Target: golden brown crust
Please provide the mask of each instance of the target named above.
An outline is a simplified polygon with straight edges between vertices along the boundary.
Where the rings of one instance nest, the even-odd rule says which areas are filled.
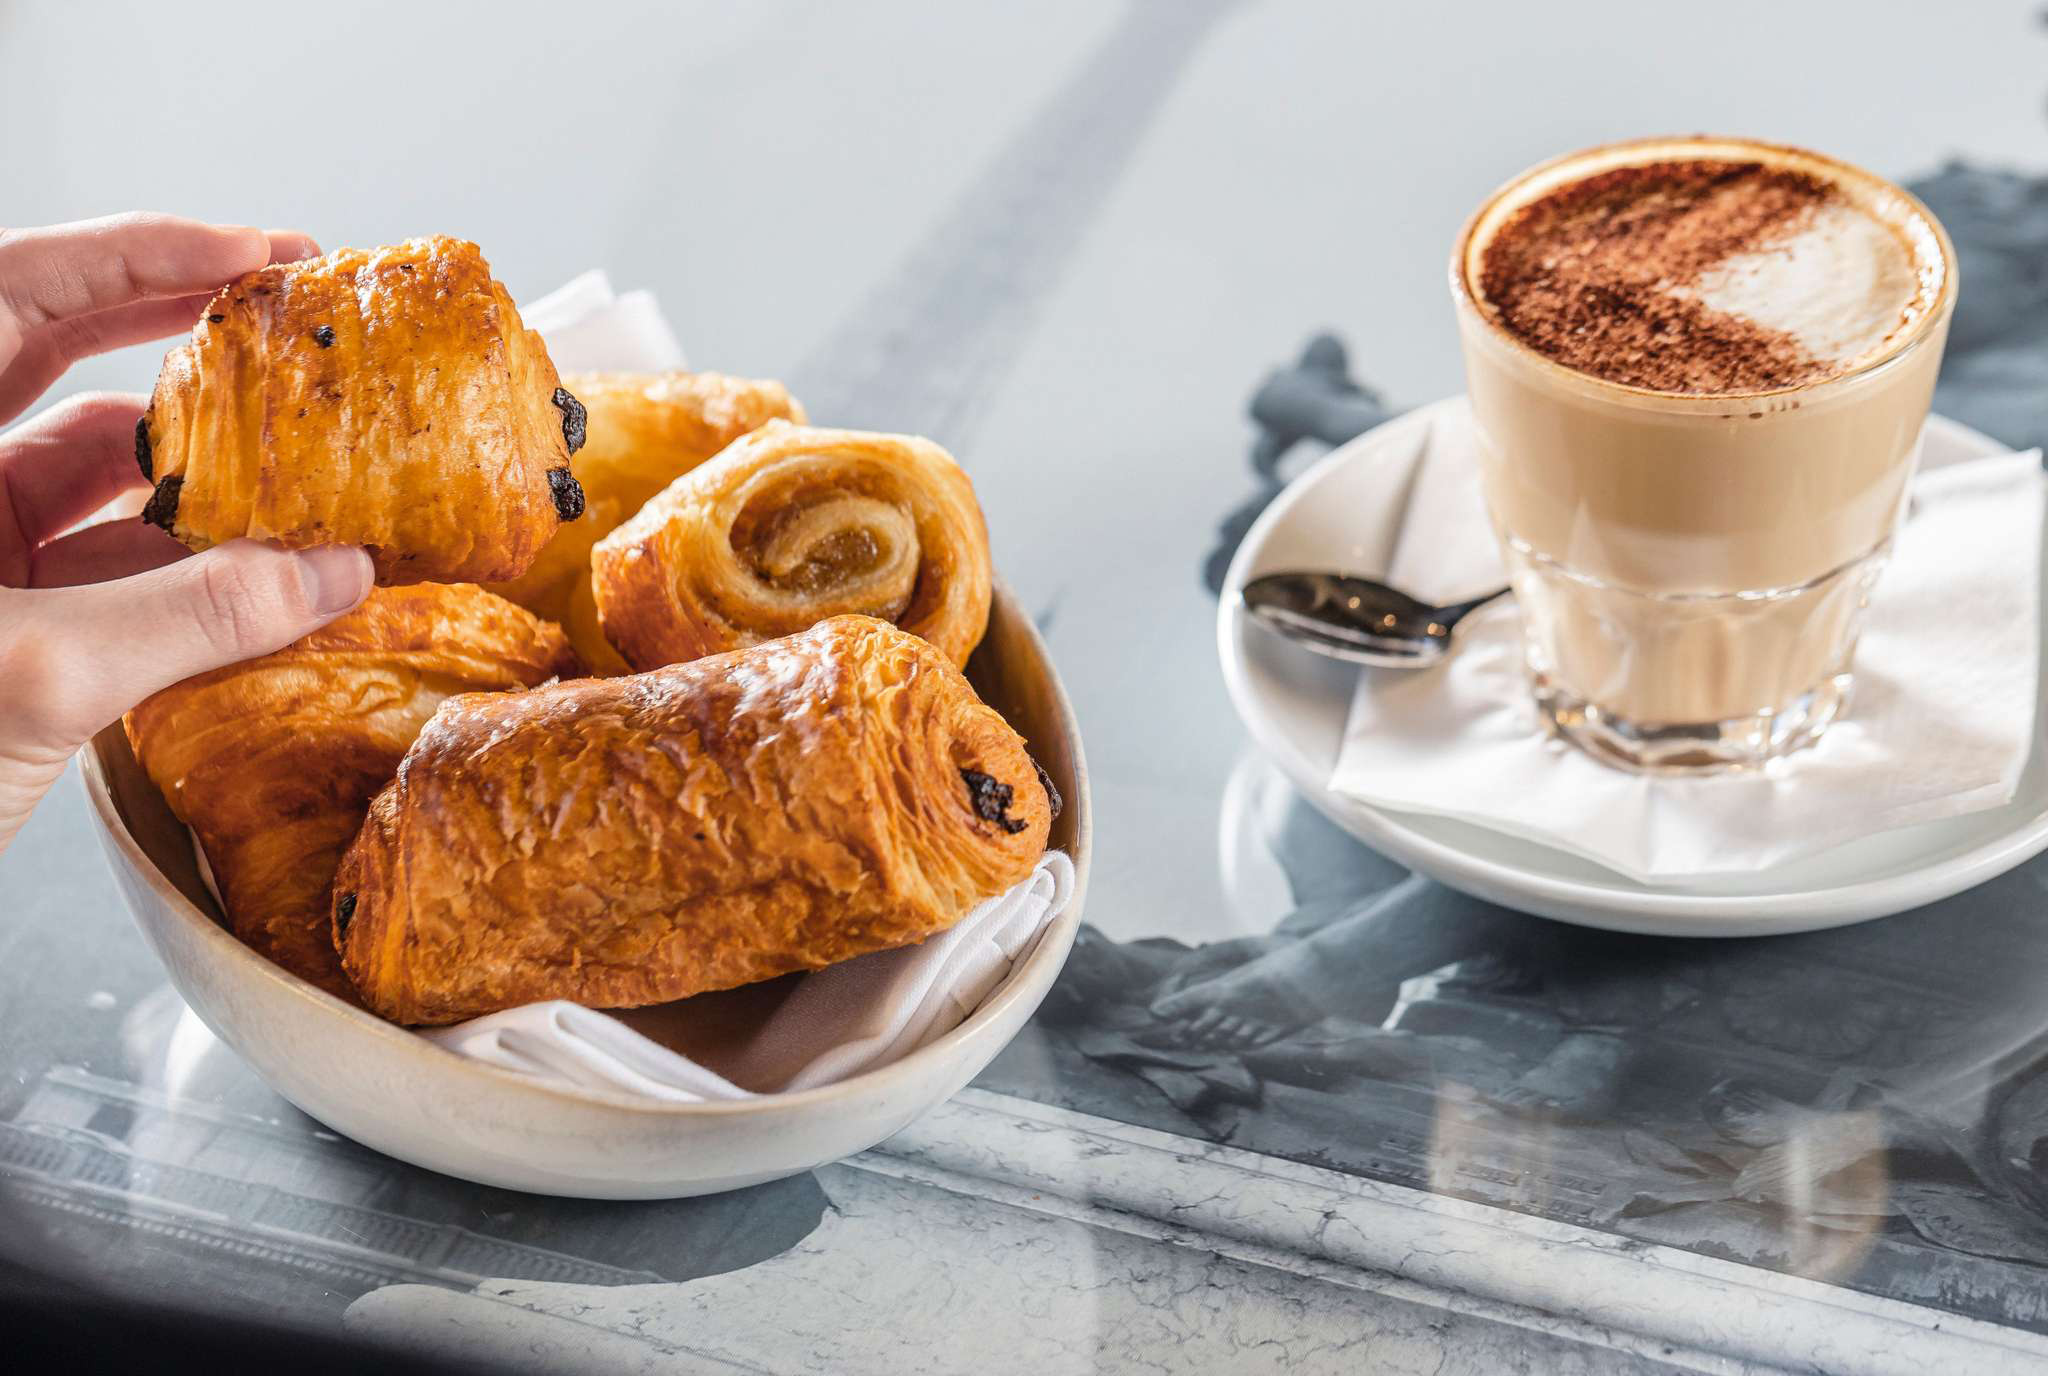
[[[145,700],[123,720],[136,755],[171,807],[200,837],[235,934],[274,962],[331,992],[353,997],[333,947],[328,897],[333,870],[361,825],[370,798],[390,781],[406,749],[442,700],[458,692],[522,687],[576,668],[560,629],[475,586],[425,586],[376,590],[361,607],[277,653],[188,679]]]
[[[474,244],[435,235],[372,251],[344,249],[317,259],[266,267],[222,289],[196,324],[190,341],[167,354],[145,421],[145,445],[157,491],[145,515],[196,550],[244,535],[296,547],[347,542],[369,546],[381,584],[502,580],[522,574],[575,505],[567,470],[575,400],[557,401],[558,379],[540,337],[524,327],[512,301]]]
[[[631,669],[602,636],[589,586],[590,548],[675,479],[721,451],[734,440],[773,419],[804,420],[804,411],[779,382],[731,377],[714,373],[677,372],[661,374],[591,373],[567,375],[563,383],[587,407],[589,440],[570,465],[586,497],[585,515],[559,529],[526,573],[513,581],[492,585],[493,591],[563,625],[579,655],[590,668],[605,673],[626,673]]]
[[[517,694],[460,696],[442,705],[377,800],[335,878],[336,927],[345,968],[369,1008],[399,1023],[448,1023],[551,997],[602,1008],[664,1002],[923,940],[1026,877],[1047,842],[1051,805],[1022,740],[930,644],[868,617],[839,617],[789,638],[632,677],[577,680]]]
[[[856,613],[888,619],[935,644],[956,666],[964,664],[986,629],[991,596],[991,567],[985,523],[970,481],[946,451],[926,439],[768,423],[673,483],[592,550],[592,584],[603,633],[635,668],[650,669],[787,635],[834,615]]]

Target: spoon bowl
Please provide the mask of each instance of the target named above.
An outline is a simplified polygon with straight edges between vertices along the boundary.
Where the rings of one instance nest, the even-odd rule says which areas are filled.
[[[1505,587],[1469,601],[1448,606],[1433,606],[1386,584],[1368,578],[1317,571],[1291,571],[1263,575],[1246,583],[1242,595],[1246,610],[1270,629],[1314,652],[1348,662],[1378,667],[1423,668],[1436,663],[1449,653],[1455,626],[1469,613],[1509,592]]]

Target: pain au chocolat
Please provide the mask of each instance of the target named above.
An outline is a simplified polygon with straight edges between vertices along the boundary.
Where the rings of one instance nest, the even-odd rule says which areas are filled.
[[[985,632],[991,601],[991,564],[984,518],[967,475],[943,448],[919,437],[810,428],[774,420],[669,485],[593,549],[591,582],[604,635],[635,668],[649,669],[786,635],[837,614],[865,614],[892,622],[934,644],[957,666],[964,665]]]
[[[584,501],[569,464],[584,435],[584,408],[560,383],[539,335],[525,328],[510,297],[473,244],[437,235],[370,251],[344,249],[319,258],[265,267],[221,289],[185,344],[170,352],[137,433],[137,460],[156,486],[143,516],[196,550],[245,535],[295,547],[342,542],[369,547],[380,585],[508,580],[523,574],[562,524],[580,515]]]
[[[555,997],[602,1009],[651,1004],[812,968],[928,938],[1025,878],[1045,848],[1054,804],[1022,740],[930,643],[869,617],[842,616],[785,639],[632,676],[561,683],[517,693],[465,695],[442,704],[377,799],[334,879],[334,926],[345,969],[368,1008],[401,1024],[443,1024]]]
[[[461,692],[524,687],[576,668],[560,628],[474,586],[423,586],[375,590],[361,607],[275,653],[187,679],[152,696],[125,716],[124,726],[138,759],[175,814],[198,835],[234,934],[261,954],[328,991],[352,997],[331,939],[330,882],[374,795],[388,783],[416,734],[445,698]]]
[[[591,546],[631,516],[672,481],[714,456],[735,440],[773,419],[805,420],[803,408],[779,382],[705,373],[672,372],[659,374],[593,373],[567,375],[563,382],[586,407],[588,441],[570,463],[585,498],[585,515],[557,530],[531,567],[516,580],[492,585],[492,590],[563,625],[584,664],[601,673],[630,673],[630,667],[602,636],[590,584]]]

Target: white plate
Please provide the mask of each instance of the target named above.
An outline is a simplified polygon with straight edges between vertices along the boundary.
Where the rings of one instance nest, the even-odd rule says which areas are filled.
[[[1457,398],[1408,413],[1337,449],[1286,488],[1253,525],[1231,564],[1218,611],[1219,653],[1228,692],[1251,735],[1307,799],[1342,827],[1412,869],[1479,897],[1546,917],[1609,929],[1667,935],[1746,936],[1813,930],[1891,915],[1952,895],[2010,869],[2048,848],[2048,769],[2038,746],[2009,805],[1877,835],[1753,875],[1652,888],[1582,858],[1465,822],[1379,809],[1327,789],[1347,718],[1357,671],[1297,648],[1243,613],[1239,591],[1255,575],[1290,568],[1328,568],[1368,575],[1383,571],[1397,535],[1402,465],[1433,413]],[[2005,446],[1953,421],[1933,416],[1926,428],[1923,470],[2006,451]]]

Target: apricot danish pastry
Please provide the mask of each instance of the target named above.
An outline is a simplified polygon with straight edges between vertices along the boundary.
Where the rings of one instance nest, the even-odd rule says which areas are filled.
[[[956,666],[963,665],[985,632],[991,599],[991,565],[984,519],[968,477],[942,447],[922,438],[806,427],[774,420],[669,485],[592,550],[592,588],[603,633],[631,665],[645,670],[790,634],[836,614],[860,613],[888,620],[936,645]]]
[[[804,420],[804,411],[779,382],[731,377],[717,373],[592,373],[568,375],[563,382],[586,407],[588,441],[570,463],[585,496],[585,515],[557,530],[531,567],[516,580],[492,585],[492,590],[562,625],[587,667],[604,672],[629,672],[629,666],[602,637],[589,584],[591,547],[675,479],[723,450],[729,443],[772,419]]]

